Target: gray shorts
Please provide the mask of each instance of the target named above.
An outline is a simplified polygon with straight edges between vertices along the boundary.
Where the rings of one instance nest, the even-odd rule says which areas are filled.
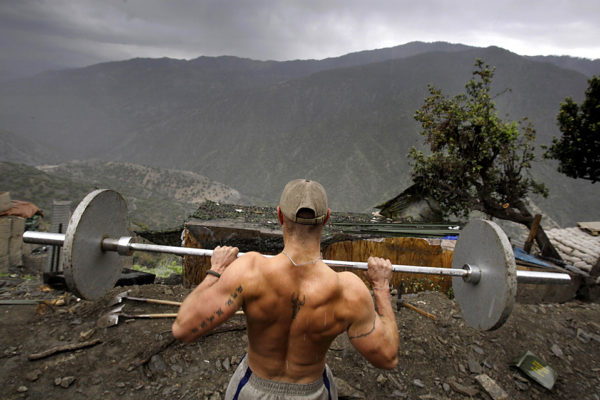
[[[330,368],[326,365],[322,377],[312,383],[304,384],[281,382],[269,380],[259,377],[251,371],[248,365],[246,356],[244,356],[229,382],[225,396],[225,400],[242,400],[259,399],[272,400],[281,399],[304,400],[338,400],[337,391]]]

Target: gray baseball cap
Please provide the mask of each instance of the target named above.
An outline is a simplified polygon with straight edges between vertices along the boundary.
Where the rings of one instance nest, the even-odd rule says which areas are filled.
[[[282,193],[280,201],[280,208],[283,214],[289,219],[297,223],[307,225],[314,225],[323,223],[327,216],[328,208],[327,196],[325,190],[321,184],[315,181],[304,179],[297,179],[289,182],[285,187]],[[298,211],[302,209],[308,209],[314,212],[315,218],[301,218],[297,216]]]

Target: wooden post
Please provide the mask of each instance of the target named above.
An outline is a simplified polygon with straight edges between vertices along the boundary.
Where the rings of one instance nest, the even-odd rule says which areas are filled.
[[[531,227],[529,235],[524,245],[524,251],[528,253],[530,253],[534,241],[537,235],[538,230],[541,221],[542,215],[538,214],[535,217]]]

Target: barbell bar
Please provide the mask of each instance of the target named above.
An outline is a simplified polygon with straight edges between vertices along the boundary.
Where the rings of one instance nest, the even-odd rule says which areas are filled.
[[[131,256],[135,251],[177,255],[182,256],[211,256],[215,250],[195,248],[138,243],[134,242],[134,238],[130,236],[125,236],[118,239],[106,238],[101,239],[101,247],[103,251],[114,251],[123,256]],[[461,269],[455,269],[424,266],[392,264],[392,272],[459,277],[470,283],[477,283],[480,278],[480,268],[467,264]],[[545,272],[517,270],[516,274],[518,283],[527,284],[568,284],[572,282],[569,274]],[[23,236],[24,242],[47,245],[63,246],[65,239],[65,234],[33,231],[26,231]],[[323,259],[324,263],[333,268],[346,268],[362,270],[368,270],[368,263],[364,262],[333,260]],[[275,255],[262,255],[267,258],[271,258]],[[239,252],[238,258],[247,253]]]
[[[69,290],[86,299],[98,299],[114,287],[123,267],[122,256],[130,255],[135,251],[173,254],[183,256],[211,256],[214,250],[136,243],[128,234],[128,214],[126,202],[120,194],[112,190],[101,189],[89,193],[76,208],[64,234],[30,231],[23,232],[23,242],[59,246],[63,247],[65,281]],[[498,329],[506,320],[513,309],[517,282],[528,284],[568,284],[572,281],[568,274],[517,270],[511,245],[501,228],[491,221],[483,220],[473,220],[463,228],[454,250],[452,268],[444,268],[408,265],[392,265],[393,272],[433,275],[451,276],[455,297],[461,308],[465,321],[472,327],[484,330]],[[364,270],[368,268],[366,262],[323,260],[328,266]]]

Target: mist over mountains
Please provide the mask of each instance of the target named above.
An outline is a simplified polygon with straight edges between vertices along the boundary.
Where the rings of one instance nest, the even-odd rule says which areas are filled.
[[[0,152],[2,160],[17,154],[22,163],[34,164],[92,158],[125,162],[196,172],[269,204],[276,204],[283,185],[292,178],[307,177],[318,180],[327,188],[332,209],[343,211],[364,211],[394,196],[411,184],[407,153],[412,146],[421,146],[422,138],[413,116],[427,95],[427,85],[432,84],[451,96],[463,90],[477,57],[496,68],[493,90],[499,93],[509,90],[496,99],[500,115],[516,121],[527,116],[536,127],[538,144],[549,144],[553,136],[559,135],[555,120],[562,100],[569,95],[579,103],[583,98],[589,76],[600,73],[600,60],[594,61],[561,57],[523,57],[496,47],[479,48],[443,43],[410,43],[399,47],[361,52],[323,60],[259,61],[234,57],[202,57],[188,61],[168,59],[141,59],[99,64],[85,68],[47,72],[30,78],[0,83],[0,141],[13,150]],[[544,212],[563,225],[573,225],[576,221],[600,219],[600,186],[564,177],[557,172],[554,162],[540,161],[533,166],[533,174],[549,186],[551,195],[549,199],[534,199]]]

